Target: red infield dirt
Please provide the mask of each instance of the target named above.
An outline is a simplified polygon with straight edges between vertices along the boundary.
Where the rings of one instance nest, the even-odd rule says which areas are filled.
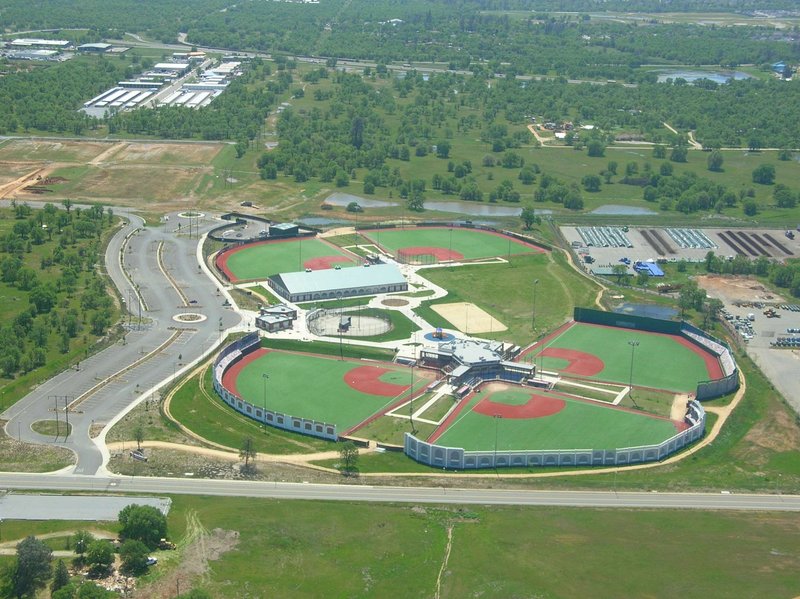
[[[397,251],[405,256],[433,255],[438,261],[456,260],[460,260],[464,258],[463,254],[458,252],[439,247],[413,246],[415,247],[402,248]]]
[[[562,399],[536,394],[531,394],[531,398],[526,404],[520,405],[512,405],[501,403],[497,403],[491,400],[491,395],[483,399],[474,407],[472,411],[488,416],[493,416],[498,415],[503,418],[516,419],[528,419],[546,417],[557,413],[564,409],[566,402]]]
[[[239,375],[246,366],[269,352],[270,351],[264,348],[259,348],[248,354],[231,367],[227,369],[223,375],[222,383],[224,387],[238,396],[241,397],[238,391],[236,384]]]
[[[593,376],[602,371],[605,367],[604,362],[600,359],[597,356],[576,350],[549,347],[544,349],[540,354],[541,356],[567,360],[570,364],[562,371],[580,376]]]
[[[405,385],[400,385],[379,381],[380,377],[391,370],[374,366],[359,366],[345,373],[343,380],[350,387],[360,392],[368,394],[389,397],[395,397],[406,390],[411,386]]]
[[[333,255],[331,256],[327,256],[319,257],[304,261],[303,265],[305,269],[318,270],[332,269],[336,263],[349,263],[352,261],[345,256],[337,255]]]

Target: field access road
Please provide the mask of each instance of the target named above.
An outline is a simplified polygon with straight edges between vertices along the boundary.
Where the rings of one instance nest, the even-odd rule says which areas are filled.
[[[239,314],[225,307],[217,286],[199,267],[197,253],[198,236],[217,222],[210,219],[193,219],[192,231],[199,229],[199,234],[187,235],[189,219],[173,215],[163,225],[146,227],[139,216],[123,208],[114,208],[115,214],[129,221],[110,241],[105,258],[105,266],[128,310],[124,325],[127,331],[121,340],[43,383],[1,415],[7,420],[6,433],[22,441],[66,447],[78,456],[74,474],[97,474],[107,454],[103,436],[92,440],[90,433],[96,436],[102,427],[123,415],[159,385],[170,381],[193,363],[212,351],[226,330],[241,324]],[[69,420],[73,434],[55,438],[38,434],[30,427],[37,420]],[[31,207],[40,207],[41,203],[30,202]]]
[[[157,478],[145,477],[97,477],[70,475],[0,474],[0,489],[13,489],[76,491],[248,497],[272,499],[444,504],[511,505],[576,507],[587,508],[640,508],[760,511],[800,511],[800,495],[763,495],[714,493],[657,493],[578,491],[501,490],[489,489],[458,489],[439,487],[405,487],[329,484],[318,484]]]

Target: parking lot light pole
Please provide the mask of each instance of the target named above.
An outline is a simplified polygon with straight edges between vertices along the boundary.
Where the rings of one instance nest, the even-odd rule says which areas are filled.
[[[632,384],[634,361],[634,356],[636,347],[641,343],[637,340],[629,340],[628,343],[631,347],[631,360],[630,364],[629,387],[629,395],[634,405],[638,408],[638,406],[634,400],[632,391],[633,389]]]
[[[267,380],[269,376],[266,372],[262,372],[261,377],[264,381],[264,410],[261,414],[261,416],[264,420],[264,434],[267,435]]]

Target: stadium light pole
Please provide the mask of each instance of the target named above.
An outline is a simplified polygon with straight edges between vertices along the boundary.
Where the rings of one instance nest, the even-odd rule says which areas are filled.
[[[536,306],[536,293],[539,282],[539,279],[535,279],[533,283],[533,300],[532,323],[532,329],[535,335],[535,328]]]
[[[263,431],[266,435],[266,397],[267,381],[269,378],[269,373],[262,373],[263,385],[263,410],[262,414],[263,422]]]
[[[632,389],[632,382],[634,362],[634,356],[636,347],[641,343],[637,340],[629,340],[628,343],[631,347],[631,360],[630,364],[629,387],[629,395],[635,407],[639,408],[633,397]]]

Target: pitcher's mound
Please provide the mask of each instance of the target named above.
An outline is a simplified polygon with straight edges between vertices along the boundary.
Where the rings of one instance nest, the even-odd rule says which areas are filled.
[[[440,304],[432,305],[431,308],[451,323],[454,327],[463,332],[468,333],[475,333],[496,332],[508,330],[506,326],[479,307],[474,304],[466,302],[457,302],[459,303]]]

